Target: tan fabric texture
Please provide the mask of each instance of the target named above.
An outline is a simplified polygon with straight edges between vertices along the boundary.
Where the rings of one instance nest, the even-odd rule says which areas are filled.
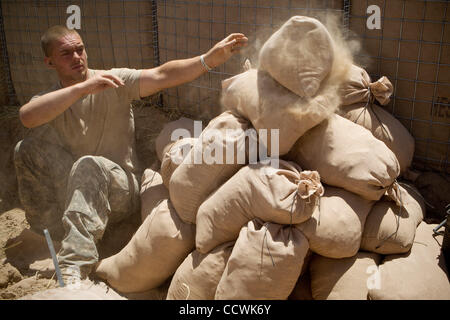
[[[343,83],[340,90],[342,97],[342,105],[346,106],[369,101],[372,99],[376,99],[381,105],[385,105],[389,103],[390,97],[393,93],[393,85],[385,75],[375,82],[372,82],[370,77],[364,69],[356,65],[353,65],[347,75],[347,79]]]
[[[132,100],[140,99],[139,92],[139,84],[140,70],[120,68],[104,71],[122,79],[125,85],[118,88],[109,88],[97,94],[90,94],[81,98],[65,111],[49,123],[56,130],[64,145],[77,159],[85,155],[102,156],[118,164],[125,170],[137,173],[141,170],[137,157],[135,142],[135,131],[133,111],[131,107]],[[32,98],[32,100],[46,93],[60,89],[62,85],[58,83],[48,90],[40,93]],[[89,69],[87,74],[91,77],[101,71]]]
[[[357,104],[346,106],[342,106],[339,111],[339,114],[351,121],[360,125],[371,131],[376,138],[384,142],[389,149],[394,153],[400,165],[401,173],[405,172],[411,165],[413,159],[415,147],[415,142],[414,138],[409,132],[404,125],[391,114],[382,108],[374,104],[359,103]]]
[[[196,248],[201,252],[205,253],[223,242],[236,240],[242,227],[255,217],[267,222],[272,222],[282,224],[296,224],[308,220],[319,203],[319,197],[324,193],[318,172],[302,171],[300,167],[294,163],[280,160],[279,169],[263,164],[249,165],[243,168],[217,190],[200,206],[197,217]]]
[[[168,189],[164,186],[163,181],[161,175],[157,172],[149,168],[144,171],[142,178],[140,193],[141,209],[141,217],[142,223],[153,210],[162,200],[169,199],[169,193]]]
[[[96,275],[105,280],[115,289],[121,292],[141,292],[158,287],[172,275],[187,256],[195,248],[195,225],[185,223],[181,221],[169,200],[163,200],[146,219],[126,246],[118,253],[101,261],[96,270]]]
[[[391,191],[391,196],[395,197],[395,190],[391,190],[400,172],[399,164],[394,154],[383,142],[377,139],[366,129],[334,113],[334,115],[306,133],[299,139],[286,157],[299,164],[302,168],[310,170],[317,170],[321,177],[322,182],[331,186],[340,187],[357,194],[369,200],[379,200],[387,191]]]
[[[323,257],[319,255],[315,255],[312,260],[310,265],[311,287],[312,295],[315,300],[367,300],[368,292],[368,286],[376,285],[376,281],[373,279],[376,268],[379,263],[381,258],[378,254],[360,251],[355,256],[341,259],[335,259]]]
[[[188,131],[179,131],[187,135],[189,132],[189,136],[185,136],[184,138],[190,137],[194,137],[194,120],[185,117],[181,117],[180,119],[165,124],[163,128],[157,137],[155,141],[155,147],[158,159],[162,161],[164,154],[164,150],[167,146],[180,138],[179,136],[171,137],[175,130],[179,129],[183,129]]]
[[[250,220],[242,229],[233,249],[217,288],[215,299],[220,300],[238,299],[249,300],[285,300],[293,290],[301,271],[304,260],[309,248],[308,241],[299,230],[293,227],[270,223],[265,223],[258,219]]]
[[[202,254],[196,250],[189,254],[188,256],[178,268],[171,281],[167,296],[167,300],[213,300],[217,286],[220,280],[234,245],[234,241],[220,245],[206,254]]]
[[[393,87],[390,81],[384,76],[377,81],[372,83],[369,75],[364,69],[353,64],[347,78],[341,86],[342,104],[338,111],[340,115],[362,126],[371,131],[374,136],[385,143],[394,153],[399,161],[401,172],[405,172],[410,166],[413,158],[415,146],[415,142],[413,137],[400,121],[384,109],[373,103],[376,99],[382,106],[388,103],[393,92]]]
[[[267,138],[264,142],[260,137],[259,142],[267,148],[269,155],[287,154],[298,138],[307,131],[318,124],[335,111],[339,104],[338,92],[331,88],[313,98],[301,98],[275,81],[267,72],[255,69],[249,70],[224,81],[221,98],[222,105],[225,109],[234,111],[250,121],[256,130],[278,130],[279,139],[278,148],[271,146],[271,131],[267,132]]]
[[[369,289],[369,297],[373,300],[450,300],[450,285],[443,255],[441,249],[443,236],[434,236],[433,229],[438,225],[421,222],[417,229],[414,242],[411,249],[408,253],[396,255],[387,255],[379,267],[380,277],[380,289]]]
[[[303,16],[293,16],[278,29],[264,44],[260,51],[259,56],[260,69],[268,71],[274,79],[293,92],[302,97],[311,97],[315,95],[319,89],[322,81],[329,73],[332,67],[334,56],[334,51],[333,40],[324,25],[316,19]]]
[[[361,243],[361,249],[368,251],[387,255],[404,253],[408,252],[413,244],[417,226],[423,219],[425,212],[425,205],[423,200],[417,190],[413,187],[405,184],[400,184],[401,194],[401,199],[403,206],[399,208],[396,203],[385,198],[376,203],[370,212],[365,225]]]
[[[251,127],[250,122],[228,111],[209,121],[208,125],[203,131],[198,140],[187,156],[172,174],[169,187],[170,197],[181,219],[186,222],[195,223],[198,208],[201,204],[209,195],[238,171],[242,167],[248,162],[245,145],[245,131]],[[234,149],[234,158],[228,160],[226,149],[230,148]],[[233,130],[233,134],[227,134],[228,130]],[[241,154],[243,159],[238,159]]]
[[[172,175],[175,170],[182,162],[192,148],[195,143],[198,139],[194,138],[183,138],[172,143],[168,145],[165,149],[164,155],[161,164],[161,174],[164,185],[169,188],[170,183],[170,179]]]
[[[340,188],[325,186],[325,193],[320,199],[319,206],[315,208],[313,215],[310,219],[296,226],[308,239],[310,246],[310,250],[322,256],[336,259],[354,256],[359,250],[362,236],[367,217],[374,204],[374,201],[367,200],[355,194]]]

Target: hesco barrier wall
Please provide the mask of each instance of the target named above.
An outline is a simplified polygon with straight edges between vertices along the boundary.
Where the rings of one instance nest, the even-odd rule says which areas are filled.
[[[24,101],[54,81],[50,72],[43,66],[39,42],[40,35],[47,27],[58,23],[63,24],[67,18],[66,8],[73,3],[81,7],[81,34],[86,42],[91,68],[104,68],[125,66],[138,68],[154,66],[170,60],[191,57],[205,52],[228,34],[234,32],[243,32],[250,38],[250,46],[224,65],[188,84],[164,91],[162,100],[158,100],[163,110],[196,118],[209,119],[221,111],[219,100],[222,80],[240,72],[246,57],[255,62],[256,54],[264,41],[282,23],[294,15],[308,15],[321,19],[324,13],[334,13],[349,36],[360,41],[363,51],[358,54],[357,61],[367,69],[374,81],[385,74],[395,86],[395,92],[387,108],[392,113],[404,124],[416,139],[415,166],[421,169],[434,169],[446,173],[450,172],[450,108],[449,101],[450,89],[450,14],[448,1],[426,0],[340,0],[213,0],[186,1],[170,0],[138,1],[113,0],[79,1],[23,1],[1,0],[2,20],[7,55],[3,59],[4,71],[1,75],[10,75],[9,92],[16,93],[19,103]],[[380,10],[380,29],[369,29],[366,24],[373,12],[367,13],[369,5],[376,5]]]
[[[450,100],[450,7],[448,1],[422,1],[386,0],[364,1],[352,1],[350,20],[350,28],[361,41],[365,53],[361,54],[363,59],[370,58],[366,68],[374,80],[384,75],[390,79],[394,86],[395,90],[393,98],[387,107],[408,129],[416,139],[415,159],[415,165],[422,168],[429,167],[446,173],[450,173]],[[374,4],[381,8],[381,29],[369,30],[366,26],[367,15],[366,10],[368,6]]]

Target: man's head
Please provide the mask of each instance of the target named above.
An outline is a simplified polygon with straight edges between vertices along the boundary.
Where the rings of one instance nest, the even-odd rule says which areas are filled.
[[[87,57],[83,41],[78,33],[74,30],[69,29],[64,26],[57,25],[48,29],[41,38],[41,43],[45,56],[44,61],[49,67],[56,70],[61,81],[66,84],[71,84],[85,80],[86,78],[88,68]]]

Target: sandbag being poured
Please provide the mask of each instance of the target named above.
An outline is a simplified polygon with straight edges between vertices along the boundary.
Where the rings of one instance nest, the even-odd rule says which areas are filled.
[[[261,49],[259,55],[260,69],[265,70],[277,81],[296,94],[302,97],[313,97],[318,91],[322,82],[329,73],[333,65],[334,53],[333,41],[329,33],[323,24],[316,19],[310,17],[300,16],[294,16],[281,26],[265,43]]]
[[[359,195],[368,200],[379,200],[386,192],[400,205],[396,195],[396,180],[400,172],[400,166],[393,152],[381,141],[377,139],[366,129],[334,113],[334,115],[306,133],[297,141],[287,157],[305,169],[318,171],[323,182],[329,185],[343,188]]]
[[[302,98],[287,89],[275,81],[267,72],[255,69],[251,69],[222,82],[221,104],[226,110],[232,110],[250,121],[259,134],[261,129],[267,130],[266,141],[262,140],[260,134],[259,143],[266,146],[269,155],[274,156],[287,154],[294,144],[304,133],[318,124],[335,111],[339,104],[337,88],[331,86],[321,91],[321,94],[313,98]],[[272,147],[272,134],[274,129],[279,130],[278,135],[278,148]]]

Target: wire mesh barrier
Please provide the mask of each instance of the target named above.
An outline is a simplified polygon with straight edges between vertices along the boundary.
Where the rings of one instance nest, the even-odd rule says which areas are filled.
[[[81,16],[80,33],[86,45],[90,67],[96,69],[107,69],[115,67],[148,68],[157,65],[157,29],[153,27],[156,22],[156,9],[152,1],[134,0],[130,1],[106,0],[83,1],[51,0],[25,0],[19,1],[1,0],[3,23],[11,76],[14,87],[19,103],[23,104],[38,92],[45,89],[57,81],[54,73],[43,64],[43,55],[40,44],[40,37],[46,29],[56,24],[65,25],[68,18],[67,8],[72,5],[77,5],[80,9]]]
[[[384,75],[390,79],[395,89],[393,97],[387,108],[406,126],[416,140],[415,151],[415,165],[420,168],[432,168],[448,174],[450,170],[449,162],[450,138],[450,28],[450,9],[448,1],[425,1],[383,0],[371,1],[363,0],[361,1],[351,1],[350,28],[361,41],[365,53],[360,54],[359,58],[367,64],[367,70],[375,80]],[[377,5],[381,10],[381,28],[371,30],[366,27],[367,16],[366,11],[367,7],[373,4]]]
[[[449,90],[450,80],[450,15],[448,1],[430,0],[357,0],[204,0],[192,1],[170,0],[109,0],[82,1],[48,0],[1,0],[0,42],[2,46],[1,62],[3,83],[2,91],[12,99],[16,95],[19,103],[25,102],[34,94],[46,88],[56,80],[54,74],[43,65],[40,44],[40,35],[52,24],[65,24],[68,15],[67,6],[78,5],[81,10],[81,34],[86,44],[91,68],[106,69],[114,67],[148,68],[171,60],[195,56],[206,52],[216,43],[232,32],[241,32],[248,36],[250,45],[223,65],[188,84],[165,90],[161,99],[154,99],[153,103],[166,113],[173,113],[199,119],[210,119],[221,111],[220,101],[221,81],[242,71],[242,66],[246,58],[257,65],[257,53],[266,39],[284,22],[293,15],[308,15],[322,20],[324,13],[332,13],[337,16],[346,34],[360,41],[363,49],[357,56],[357,61],[367,69],[373,80],[385,75],[393,82],[395,91],[388,108],[406,127],[416,139],[415,165],[420,168],[431,168],[449,174],[450,124]],[[371,30],[366,26],[369,15],[366,10],[371,4],[380,7],[381,28]]]

